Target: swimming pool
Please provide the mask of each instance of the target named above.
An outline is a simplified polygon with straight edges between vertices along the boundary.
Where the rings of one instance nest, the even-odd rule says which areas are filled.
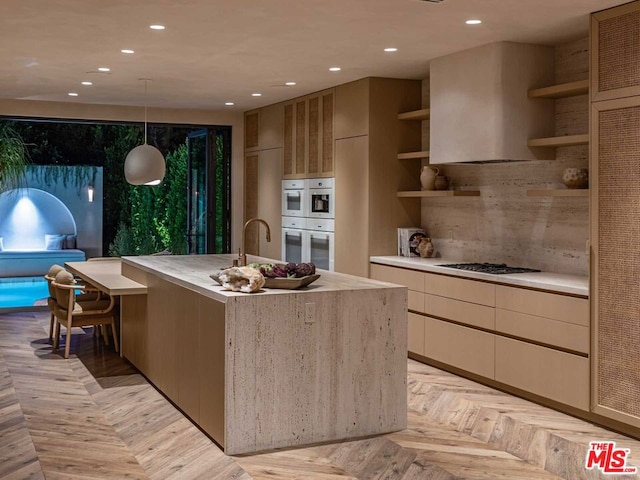
[[[36,301],[48,298],[49,294],[46,280],[41,277],[24,277],[0,278],[0,309],[7,308],[28,307],[32,307]]]

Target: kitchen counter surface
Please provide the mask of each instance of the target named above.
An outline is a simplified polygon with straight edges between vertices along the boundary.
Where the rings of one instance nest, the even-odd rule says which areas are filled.
[[[492,274],[455,269],[439,266],[443,264],[465,263],[460,261],[448,260],[444,258],[431,258],[388,256],[371,256],[369,262],[385,265],[424,271],[452,276],[481,280],[506,285],[520,286],[554,292],[563,293],[588,297],[589,293],[589,282],[587,276],[570,275],[546,272],[507,274]]]
[[[122,257],[122,262],[139,268],[158,277],[202,294],[208,297],[223,302],[232,297],[243,297],[249,294],[226,290],[208,276],[232,265],[233,260],[238,256],[234,254],[220,254],[218,255],[177,255],[155,256]],[[369,279],[322,270],[318,270],[320,278],[305,288],[296,290],[278,289],[264,289],[249,295],[279,295],[295,293],[316,292],[333,292],[338,291],[383,288],[393,288],[390,284]],[[276,261],[256,256],[248,255],[247,262],[272,263]]]

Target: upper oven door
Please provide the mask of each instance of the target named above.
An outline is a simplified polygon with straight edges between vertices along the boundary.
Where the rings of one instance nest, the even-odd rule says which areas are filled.
[[[302,179],[300,180],[283,180],[282,184],[283,188],[282,192],[282,215],[289,216],[304,216],[306,211],[306,181]]]

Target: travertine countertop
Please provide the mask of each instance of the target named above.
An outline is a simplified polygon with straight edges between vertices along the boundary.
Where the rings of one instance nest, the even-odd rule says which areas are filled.
[[[508,285],[520,286],[555,292],[586,296],[589,296],[589,282],[587,277],[546,272],[507,274],[490,274],[456,269],[438,266],[444,264],[465,263],[444,258],[427,258],[392,256],[372,256],[369,260],[373,263],[424,271],[486,281]]]
[[[263,289],[253,294],[249,294],[225,290],[208,276],[232,265],[233,259],[238,256],[230,253],[219,255],[180,255],[123,257],[122,262],[139,268],[147,272],[154,274],[163,279],[200,293],[208,297],[224,302],[231,297],[258,295],[303,293],[308,292],[324,292],[384,288],[400,288],[399,286],[364,278],[322,270],[316,271],[322,276],[307,287],[296,290],[274,289]],[[282,263],[274,260],[248,255],[248,263],[254,262],[265,263]]]

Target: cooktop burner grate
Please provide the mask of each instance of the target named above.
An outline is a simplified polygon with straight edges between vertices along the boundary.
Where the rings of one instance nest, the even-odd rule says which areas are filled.
[[[517,273],[540,272],[540,270],[520,267],[511,267],[504,264],[480,263],[461,263],[459,264],[442,264],[438,266],[463,270],[494,274],[510,274]]]

